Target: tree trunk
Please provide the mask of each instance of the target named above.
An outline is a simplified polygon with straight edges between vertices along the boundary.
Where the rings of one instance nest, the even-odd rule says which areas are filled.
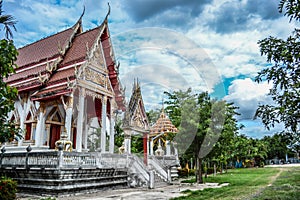
[[[202,170],[202,158],[199,158],[198,156],[197,161],[197,173],[198,171],[197,178],[197,183],[202,184],[203,183]]]
[[[216,176],[216,164],[214,162],[214,176]]]

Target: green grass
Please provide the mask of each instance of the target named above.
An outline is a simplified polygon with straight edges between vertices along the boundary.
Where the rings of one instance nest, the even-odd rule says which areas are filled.
[[[300,199],[300,169],[299,167],[297,168],[289,168],[284,170],[280,175],[272,184],[264,189],[260,194],[253,198],[255,200],[281,200],[288,199],[286,200]]]
[[[208,199],[226,199],[230,200],[235,199],[254,199],[261,200],[272,199],[288,199],[290,200],[300,198],[299,188],[300,186],[299,180],[300,182],[300,168],[285,168],[279,177],[275,180],[276,176],[280,173],[280,168],[254,168],[250,169],[240,169],[230,170],[225,174],[219,174],[215,177],[211,176],[204,181],[209,182],[220,183],[229,183],[229,185],[221,188],[214,188],[206,189],[202,191],[185,191],[189,195],[184,197],[175,198],[176,200],[185,199],[193,200]],[[273,183],[272,186],[267,186],[271,183]],[[285,198],[288,196],[290,198]],[[279,198],[275,197],[279,196]]]

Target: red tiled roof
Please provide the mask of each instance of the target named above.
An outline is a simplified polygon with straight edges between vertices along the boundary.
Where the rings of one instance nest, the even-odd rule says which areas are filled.
[[[164,111],[162,111],[159,118],[156,122],[150,129],[150,135],[153,136],[154,136],[163,132],[166,134],[170,133],[178,133],[178,129],[174,126],[170,120],[164,113]]]
[[[61,65],[64,65],[75,61],[82,60],[86,57],[87,49],[90,50],[95,41],[96,38],[99,34],[100,28],[98,27],[96,28],[91,30],[80,34],[76,36],[73,42],[71,47],[68,52],[67,52]]]
[[[47,84],[47,85],[51,85],[57,82],[65,80],[68,78],[70,79],[74,77],[75,75],[75,68],[74,67],[64,70],[55,72],[51,77]]]
[[[19,54],[17,58],[16,64],[20,67],[22,67],[33,63],[37,63],[48,58],[52,58],[59,54],[59,47],[63,49],[66,45],[74,30],[73,27],[72,27],[56,34],[40,40],[38,41],[18,49]]]
[[[118,77],[116,66],[113,56],[111,54],[111,44],[109,40],[109,36],[106,22],[101,25],[101,26],[85,32],[81,34],[81,23],[73,27],[18,49],[19,53],[16,64],[20,67],[16,70],[16,74],[11,75],[6,81],[9,84],[15,84],[15,85],[19,91],[32,91],[36,93],[32,96],[32,100],[43,100],[51,98],[57,98],[57,96],[71,92],[67,85],[68,80],[73,81],[75,78],[75,67],[70,65],[83,62],[87,57],[87,51],[91,50],[92,46],[99,35],[101,30],[105,27],[104,32],[101,37],[101,41],[104,54],[103,58],[99,59],[105,59],[109,73],[109,77],[116,96],[116,100],[119,107],[124,110],[124,97],[121,90],[122,90]],[[47,71],[46,68],[47,64],[39,65],[49,60],[51,67],[58,58],[62,58],[53,71]],[[48,75],[49,79],[42,83],[38,79],[41,73],[43,77]],[[65,50],[63,53],[58,50]]]

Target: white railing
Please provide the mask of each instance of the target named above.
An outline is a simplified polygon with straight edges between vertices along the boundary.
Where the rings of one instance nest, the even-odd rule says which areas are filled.
[[[96,154],[92,153],[65,152],[61,151],[53,151],[49,152],[33,152],[21,153],[17,152],[11,153],[0,153],[0,167],[19,167],[30,168],[34,167],[45,168],[59,168],[66,167],[64,168],[75,167],[97,167],[97,158]]]
[[[168,181],[169,180],[167,171],[165,170],[163,164],[162,166],[159,160],[158,160],[153,156],[151,156],[150,158],[149,156],[148,163],[156,173],[160,175],[160,176],[164,181]]]

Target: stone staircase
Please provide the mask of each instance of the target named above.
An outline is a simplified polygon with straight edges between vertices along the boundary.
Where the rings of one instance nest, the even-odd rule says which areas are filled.
[[[47,168],[43,169],[39,168],[25,169],[18,168],[12,169],[2,168],[0,174],[5,175],[12,178],[18,182],[18,191],[25,193],[33,193],[39,195],[51,195],[56,196],[63,195],[71,193],[76,193],[96,190],[108,188],[123,188],[127,187],[127,172],[125,169],[121,170],[111,169],[99,169],[95,168],[85,169],[55,169]]]

